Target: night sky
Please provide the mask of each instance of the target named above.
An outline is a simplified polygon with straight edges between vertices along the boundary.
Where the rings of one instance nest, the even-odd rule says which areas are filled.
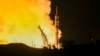
[[[100,2],[97,0],[52,0],[52,4],[51,6],[52,10],[50,15],[52,19],[54,19],[55,11],[55,7],[57,4],[59,11],[58,9],[60,20],[60,29],[62,30],[63,36],[61,40],[66,41],[74,41],[75,44],[84,44],[89,43],[89,38],[92,37],[96,40],[100,39],[100,32],[99,28],[100,29],[99,25],[100,25]]]
[[[58,7],[58,12],[60,19],[59,17],[60,21],[60,28],[62,31],[62,35],[61,42],[64,43],[65,43],[65,47],[63,44],[64,49],[58,50],[56,49],[52,50],[44,48],[45,49],[37,49],[29,47],[25,45],[19,43],[15,43],[14,45],[14,43],[7,45],[0,45],[0,56],[66,56],[70,55],[71,56],[82,55],[86,56],[84,55],[89,55],[89,56],[93,55],[95,56],[99,54],[99,52],[97,52],[97,49],[100,49],[94,45],[92,45],[88,44],[90,39],[90,37],[92,37],[96,40],[100,40],[100,29],[99,31],[100,27],[100,4],[99,0],[52,0],[51,10],[52,8],[50,16],[53,21],[54,19],[55,14],[56,6]],[[87,44],[85,45],[80,45],[70,46],[70,45],[69,43],[69,47],[66,43],[69,41],[73,41],[74,44]],[[100,42],[99,43],[100,45]]]

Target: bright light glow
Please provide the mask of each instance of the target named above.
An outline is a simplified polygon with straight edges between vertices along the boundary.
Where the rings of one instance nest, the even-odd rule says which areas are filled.
[[[18,43],[23,43],[31,47],[38,48],[42,48],[46,45],[43,43],[43,39],[40,29],[39,31],[39,27],[40,27],[46,36],[47,40],[49,45],[54,46],[56,46],[56,35],[55,37],[56,33],[55,35],[56,29],[55,31],[56,27],[53,25],[53,21],[50,19],[49,15],[51,10],[50,5],[51,4],[50,0],[0,0],[0,44]],[[61,31],[59,29],[59,40],[61,36]]]

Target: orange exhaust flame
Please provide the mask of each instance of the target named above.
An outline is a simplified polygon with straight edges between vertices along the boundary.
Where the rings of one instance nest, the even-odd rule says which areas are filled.
[[[55,31],[56,27],[53,25],[53,21],[50,19],[49,15],[51,10],[50,5],[51,4],[50,0],[0,0],[0,44],[18,43],[23,43],[31,47],[38,48],[48,47],[50,45],[51,47],[55,46],[55,47],[57,46],[56,42],[57,42],[56,38],[55,34],[56,36],[56,29]],[[59,38],[58,38],[59,40],[61,36],[61,32],[59,29]],[[59,45],[60,47],[60,42]],[[42,35],[44,34],[44,36]],[[42,33],[43,31],[43,34]]]

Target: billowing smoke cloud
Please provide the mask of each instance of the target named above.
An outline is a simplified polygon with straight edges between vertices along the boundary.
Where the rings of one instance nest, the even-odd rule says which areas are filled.
[[[34,46],[34,47],[39,48],[45,47],[44,46],[44,45],[42,37],[41,32],[38,27],[40,27],[45,34],[48,41],[48,44],[53,45],[55,45],[56,41],[55,32],[55,25],[54,27],[53,22],[50,18],[49,15],[51,10],[50,6],[51,4],[50,0],[0,0],[0,44],[16,43],[23,43],[29,46],[35,45]]]

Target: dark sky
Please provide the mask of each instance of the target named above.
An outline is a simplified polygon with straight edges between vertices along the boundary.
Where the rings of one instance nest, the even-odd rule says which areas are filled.
[[[51,15],[50,15],[53,20],[54,18],[55,10],[55,6],[57,5],[59,9],[58,12],[59,10],[60,23],[60,27],[63,33],[63,37],[62,40],[70,41],[71,40],[76,42],[74,43],[80,43],[78,44],[82,43],[80,44],[85,43],[89,43],[89,41],[90,35],[96,39],[100,39],[99,36],[100,38],[100,32],[99,28],[100,30],[99,24],[100,26],[100,13],[99,15],[100,11],[99,12],[100,8],[100,2],[97,0],[52,0],[52,4],[51,6],[52,8]]]

